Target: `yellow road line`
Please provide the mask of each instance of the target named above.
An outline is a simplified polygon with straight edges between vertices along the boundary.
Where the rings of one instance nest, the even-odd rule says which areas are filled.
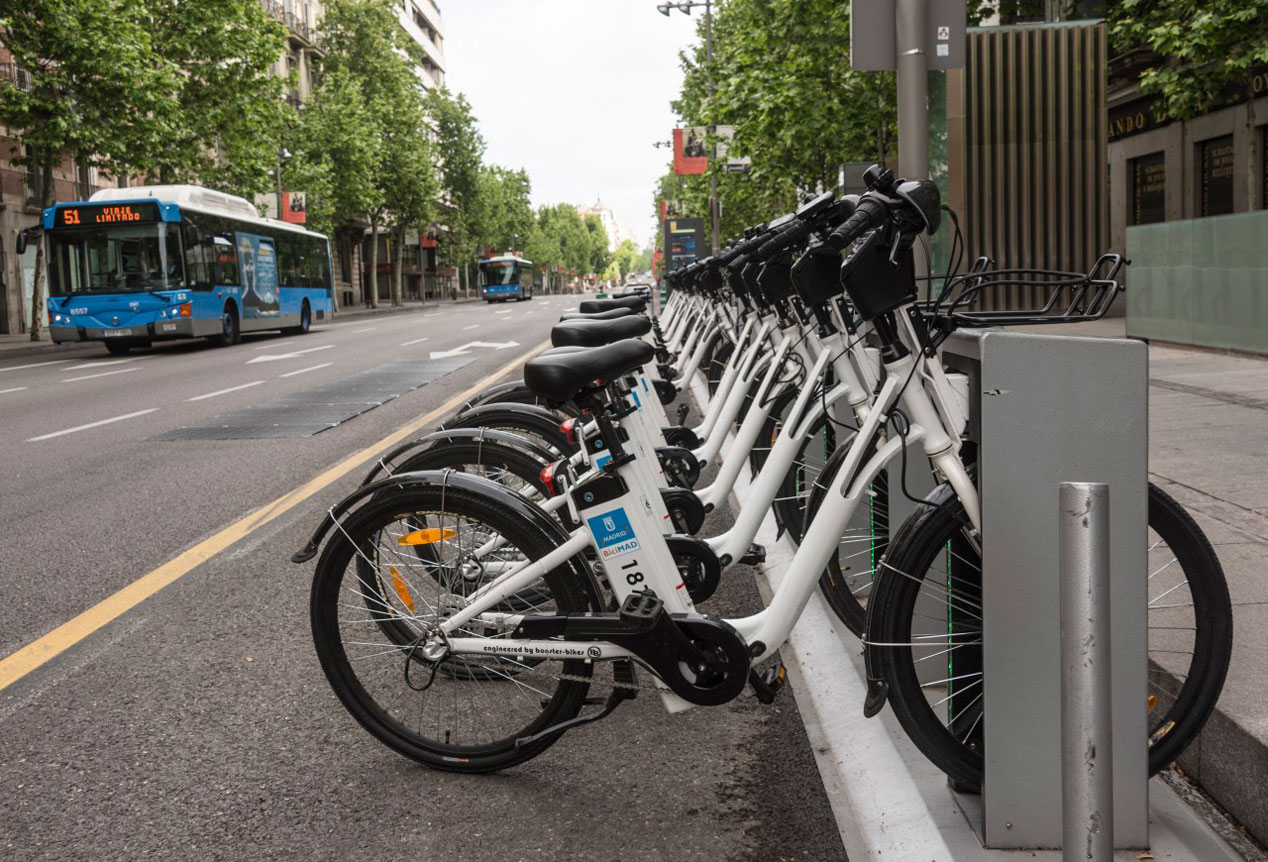
[[[509,362],[471,387],[393,433],[354,454],[307,482],[239,520],[141,577],[39,638],[0,660],[0,691],[89,636],[200,565],[309,498],[386,450],[426,427],[550,345],[547,340]]]

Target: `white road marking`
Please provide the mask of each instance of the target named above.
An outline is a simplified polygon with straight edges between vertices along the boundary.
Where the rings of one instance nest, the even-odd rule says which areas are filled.
[[[18,370],[38,367],[69,362],[73,360],[67,359],[56,360],[40,362],[0,368],[0,371]]]
[[[369,328],[364,328],[356,330],[353,330],[351,334],[355,334],[373,331],[378,327],[367,327]]]
[[[281,346],[286,346],[294,342],[288,339],[289,340],[277,340],[252,348],[255,350],[261,350],[272,349]]]
[[[473,329],[478,327],[480,324],[476,323],[478,324],[474,324],[464,327],[463,328],[464,331]]]
[[[117,369],[112,371],[102,372],[63,379],[62,382],[72,382],[112,375],[123,373],[127,373],[139,370],[137,367],[123,369]]]
[[[435,312],[431,313],[425,314],[422,316],[425,318],[430,318],[440,316],[444,313],[442,312]]]
[[[266,382],[262,380],[252,382],[220,390],[191,398],[185,400],[190,402],[203,400],[225,394],[259,385]]]
[[[409,346],[420,343],[428,341],[430,339],[427,337],[421,338],[406,342],[401,344],[400,346]]]
[[[37,442],[97,427],[156,412],[160,408],[151,408],[91,423],[90,423],[27,439],[25,442]]]
[[[310,353],[334,347],[336,345],[330,344],[318,346],[291,352],[273,355],[264,354],[247,361],[245,364],[252,364],[295,358]]]
[[[518,346],[517,342],[511,341],[503,343],[473,341],[463,345],[457,348],[444,351],[434,351],[429,354],[429,358],[433,359],[442,358],[447,358],[468,353],[470,352],[469,348],[476,347],[489,347],[498,350],[505,349],[511,347]]]
[[[85,363],[81,365],[72,365],[68,369],[61,369],[67,371],[81,371],[87,368],[104,368],[108,365],[122,365],[125,363],[138,363],[143,359],[151,359],[147,356],[128,356],[127,359],[105,359],[91,363]]]
[[[23,386],[21,387],[15,387],[7,389],[0,390],[0,394],[4,394],[26,390],[28,387]]]
[[[309,371],[320,369],[332,365],[332,362],[328,362],[279,375],[280,378],[285,378],[305,373]]]
[[[511,313],[511,309],[506,309],[504,310],[498,310],[493,313],[497,314],[506,314]]]

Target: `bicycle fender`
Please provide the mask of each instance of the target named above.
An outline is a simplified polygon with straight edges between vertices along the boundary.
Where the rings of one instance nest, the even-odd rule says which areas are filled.
[[[463,439],[482,440],[503,443],[526,452],[546,464],[554,462],[558,457],[531,440],[511,432],[496,429],[459,427],[438,430],[398,446],[377,460],[374,466],[361,484],[369,484],[387,469],[387,464],[395,461],[407,452],[447,440]]]

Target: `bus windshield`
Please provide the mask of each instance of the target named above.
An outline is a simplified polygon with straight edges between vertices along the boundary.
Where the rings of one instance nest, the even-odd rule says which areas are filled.
[[[497,285],[518,284],[518,278],[517,265],[513,262],[506,262],[502,263],[484,263],[480,265],[482,277],[482,285]]]
[[[182,284],[183,276],[177,231],[169,231],[166,223],[112,225],[105,227],[50,230],[48,234],[50,260],[48,270],[50,295],[93,293],[137,292],[176,288]]]

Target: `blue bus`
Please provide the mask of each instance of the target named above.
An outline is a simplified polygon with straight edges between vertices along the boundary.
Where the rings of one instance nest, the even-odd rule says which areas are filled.
[[[46,240],[49,328],[53,342],[100,341],[115,355],[162,340],[205,337],[220,345],[239,343],[242,333],[266,330],[306,333],[313,321],[326,320],[333,311],[332,271],[327,237],[295,225],[260,217],[252,204],[239,197],[192,185],[163,185],[101,190],[84,202],[58,204],[42,212]]]
[[[518,301],[532,299],[534,286],[534,274],[531,261],[510,255],[486,258],[479,263],[481,294],[487,303],[506,301],[513,298]]]

